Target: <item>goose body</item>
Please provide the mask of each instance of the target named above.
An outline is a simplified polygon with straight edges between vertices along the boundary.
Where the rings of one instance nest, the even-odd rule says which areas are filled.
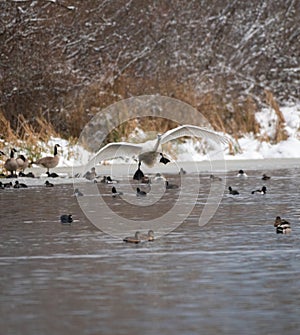
[[[13,148],[10,153],[10,158],[8,158],[4,164],[4,168],[11,173],[11,177],[15,176],[15,174],[18,168],[18,164],[16,159],[14,157],[14,153],[18,151],[17,150]]]
[[[28,159],[23,155],[18,155],[18,158],[17,156],[16,161],[18,165],[18,169],[22,171],[23,173],[27,167],[28,167],[29,163]]]
[[[59,158],[57,148],[61,146],[59,144],[55,144],[54,149],[54,155],[52,156],[47,156],[37,160],[38,161],[36,161],[32,163],[43,167],[47,169],[47,171],[48,173],[50,168],[51,169],[57,166],[59,162]]]
[[[126,142],[116,142],[108,144],[102,148],[95,154],[94,159],[98,161],[101,161],[121,157],[127,157],[138,156],[139,166],[142,162],[151,168],[155,163],[158,156],[161,155],[161,162],[165,164],[169,161],[161,152],[161,145],[169,141],[185,136],[194,136],[201,137],[215,141],[217,143],[228,143],[229,141],[226,136],[218,134],[217,132],[201,127],[190,125],[184,125],[170,130],[163,134],[158,134],[156,139],[139,144],[135,144]]]

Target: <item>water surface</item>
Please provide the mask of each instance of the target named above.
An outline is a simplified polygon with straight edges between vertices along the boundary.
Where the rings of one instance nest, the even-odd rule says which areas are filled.
[[[135,245],[129,245],[98,230],[83,214],[73,194],[72,183],[59,183],[50,190],[36,184],[25,190],[0,190],[1,212],[0,258],[1,272],[0,329],[3,334],[162,334],[298,334],[300,330],[299,310],[300,292],[300,255],[299,202],[300,170],[294,167],[268,171],[259,169],[249,171],[247,180],[236,179],[236,171],[229,172],[223,182],[241,191],[238,197],[229,196],[226,191],[215,215],[205,227],[199,227],[198,221],[210,184],[207,172],[201,175],[201,187],[197,206],[181,226],[169,234],[152,242]],[[272,222],[278,214],[292,222],[292,233],[288,235],[276,235]],[[109,197],[111,186],[102,186],[102,192],[111,206],[122,212],[122,207]],[[59,216],[63,213],[72,213],[75,220],[71,226],[60,225]],[[264,196],[252,195],[251,191],[263,185],[267,185],[268,193]],[[263,172],[270,174],[272,179],[263,183],[261,176]],[[171,182],[179,183],[179,175],[169,175]],[[188,173],[185,177],[192,183],[196,175]],[[171,192],[167,201],[177,198],[176,192]]]

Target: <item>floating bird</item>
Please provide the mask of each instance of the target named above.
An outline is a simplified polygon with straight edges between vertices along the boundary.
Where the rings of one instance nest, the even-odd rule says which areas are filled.
[[[140,189],[138,186],[136,189],[136,195],[139,196],[145,196],[148,194],[144,191],[140,190]]]
[[[154,241],[154,232],[153,230],[149,230],[146,236],[146,234],[140,234],[139,238],[142,240],[150,241]]]
[[[114,198],[120,195],[123,195],[123,192],[118,192],[114,186],[112,188],[112,197],[114,197]]]
[[[179,175],[185,175],[186,173],[186,171],[182,168],[180,168]]]
[[[178,189],[178,185],[174,184],[170,184],[166,179],[165,184],[166,189]]]
[[[2,182],[0,180],[0,189],[4,189],[5,188]]]
[[[272,177],[265,175],[267,174],[263,174],[262,179],[263,180],[268,180]]]
[[[247,178],[248,177],[246,173],[242,170],[239,170],[238,175],[237,173],[237,177],[242,178]]]
[[[47,174],[49,178],[56,178],[60,176],[56,173],[54,172],[52,172],[50,173],[48,170],[46,173]]]
[[[62,224],[71,224],[73,221],[72,215],[71,214],[67,215],[69,214],[63,214],[65,215],[61,215],[60,220]]]
[[[166,164],[167,160],[161,153],[161,145],[167,142],[183,136],[194,136],[201,137],[215,141],[217,143],[228,143],[229,141],[227,137],[209,129],[191,125],[183,125],[170,130],[163,134],[158,134],[156,140],[149,141],[140,144],[136,144],[125,142],[117,142],[108,144],[99,150],[95,155],[93,159],[100,161],[127,156],[138,156],[138,167],[139,169],[142,162],[151,168],[154,164],[160,154],[162,162]]]
[[[9,188],[13,187],[13,186],[12,182],[8,182],[10,183],[5,183],[3,184],[4,188]]]
[[[136,172],[134,174],[133,178],[134,180],[138,180],[138,181],[143,179],[145,176],[141,169],[140,170],[141,162],[138,163],[138,168]]]
[[[209,178],[210,178],[211,181],[222,181],[222,178],[214,175],[212,173]]]
[[[118,181],[113,179],[109,176],[107,176],[106,179],[106,183],[109,184],[113,184],[118,183]]]
[[[228,187],[229,193],[229,194],[233,195],[237,195],[240,193],[236,190],[233,190],[231,186]]]
[[[54,187],[54,184],[49,182],[47,179],[45,182],[45,186],[48,187]]]
[[[266,194],[267,189],[266,186],[263,186],[262,189],[255,190],[250,193],[252,194]]]
[[[23,183],[19,183],[19,181],[15,181],[15,183],[13,187],[16,188],[28,188],[28,186],[27,185]]]
[[[18,151],[14,148],[12,148],[10,154],[10,158],[8,158],[4,164],[4,168],[11,173],[10,177],[16,177],[16,171],[18,168],[18,164],[15,158],[14,157],[14,153]]]
[[[18,177],[24,177],[35,178],[34,174],[31,172],[30,172],[26,174],[24,172],[20,171],[18,175],[20,176]]]
[[[74,191],[74,194],[72,195],[77,196],[83,196],[83,194],[77,187]]]
[[[134,243],[136,244],[141,242],[140,236],[140,232],[138,230],[133,237],[127,237],[122,240],[125,242],[130,243]]]
[[[276,227],[276,233],[279,234],[283,234],[290,233],[291,231],[291,227],[289,222],[284,219],[280,219],[282,218],[279,216],[277,216],[274,223],[274,227]]]
[[[39,165],[47,169],[47,172],[49,172],[50,167],[51,169],[57,166],[59,162],[59,158],[57,148],[61,146],[59,144],[55,144],[54,147],[54,156],[48,156],[41,158],[34,162],[32,163],[38,165]]]
[[[96,170],[94,166],[93,168],[92,166],[91,171],[87,171],[83,176],[83,178],[85,178],[89,180],[94,180],[97,176]]]

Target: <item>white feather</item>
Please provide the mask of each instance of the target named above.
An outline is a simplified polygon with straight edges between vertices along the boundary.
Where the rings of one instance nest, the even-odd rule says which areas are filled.
[[[205,138],[210,139],[218,143],[228,143],[229,141],[227,137],[216,132],[208,129],[196,126],[190,125],[183,125],[168,131],[162,135],[158,135],[157,140],[153,140],[149,141],[139,144],[134,144],[126,142],[121,142],[111,143],[100,149],[95,155],[93,159],[100,161],[116,158],[123,157],[127,157],[138,156],[139,160],[145,163],[150,166],[154,164],[162,144],[180,137],[187,136],[192,136]]]

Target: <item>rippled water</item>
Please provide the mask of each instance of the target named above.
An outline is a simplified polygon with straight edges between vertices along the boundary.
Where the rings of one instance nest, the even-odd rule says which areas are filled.
[[[72,184],[62,184],[49,189],[36,185],[23,190],[0,190],[1,210],[0,261],[1,280],[0,325],[1,334],[171,334],[298,334],[300,330],[299,310],[300,292],[300,232],[299,225],[300,213],[299,202],[300,168],[266,171],[258,170],[248,171],[248,180],[236,179],[236,171],[227,173],[226,188],[230,185],[241,192],[237,197],[229,196],[226,191],[215,215],[205,227],[199,227],[198,220],[210,186],[208,174],[201,175],[201,187],[197,206],[181,226],[169,234],[152,242],[135,245],[129,245],[100,231],[86,219],[74,197]],[[292,233],[288,235],[276,235],[272,222],[278,214],[292,222]],[[109,197],[111,186],[100,186],[111,206],[122,212],[122,206]],[[75,220],[71,226],[60,225],[59,216],[63,213],[72,213]],[[263,185],[267,185],[268,193],[264,196],[252,195],[251,191]],[[261,176],[263,172],[270,172],[272,179],[263,183]],[[176,190],[169,193],[169,201],[177,196]],[[192,184],[196,175],[184,175]],[[170,181],[179,182],[178,175],[172,175]]]

